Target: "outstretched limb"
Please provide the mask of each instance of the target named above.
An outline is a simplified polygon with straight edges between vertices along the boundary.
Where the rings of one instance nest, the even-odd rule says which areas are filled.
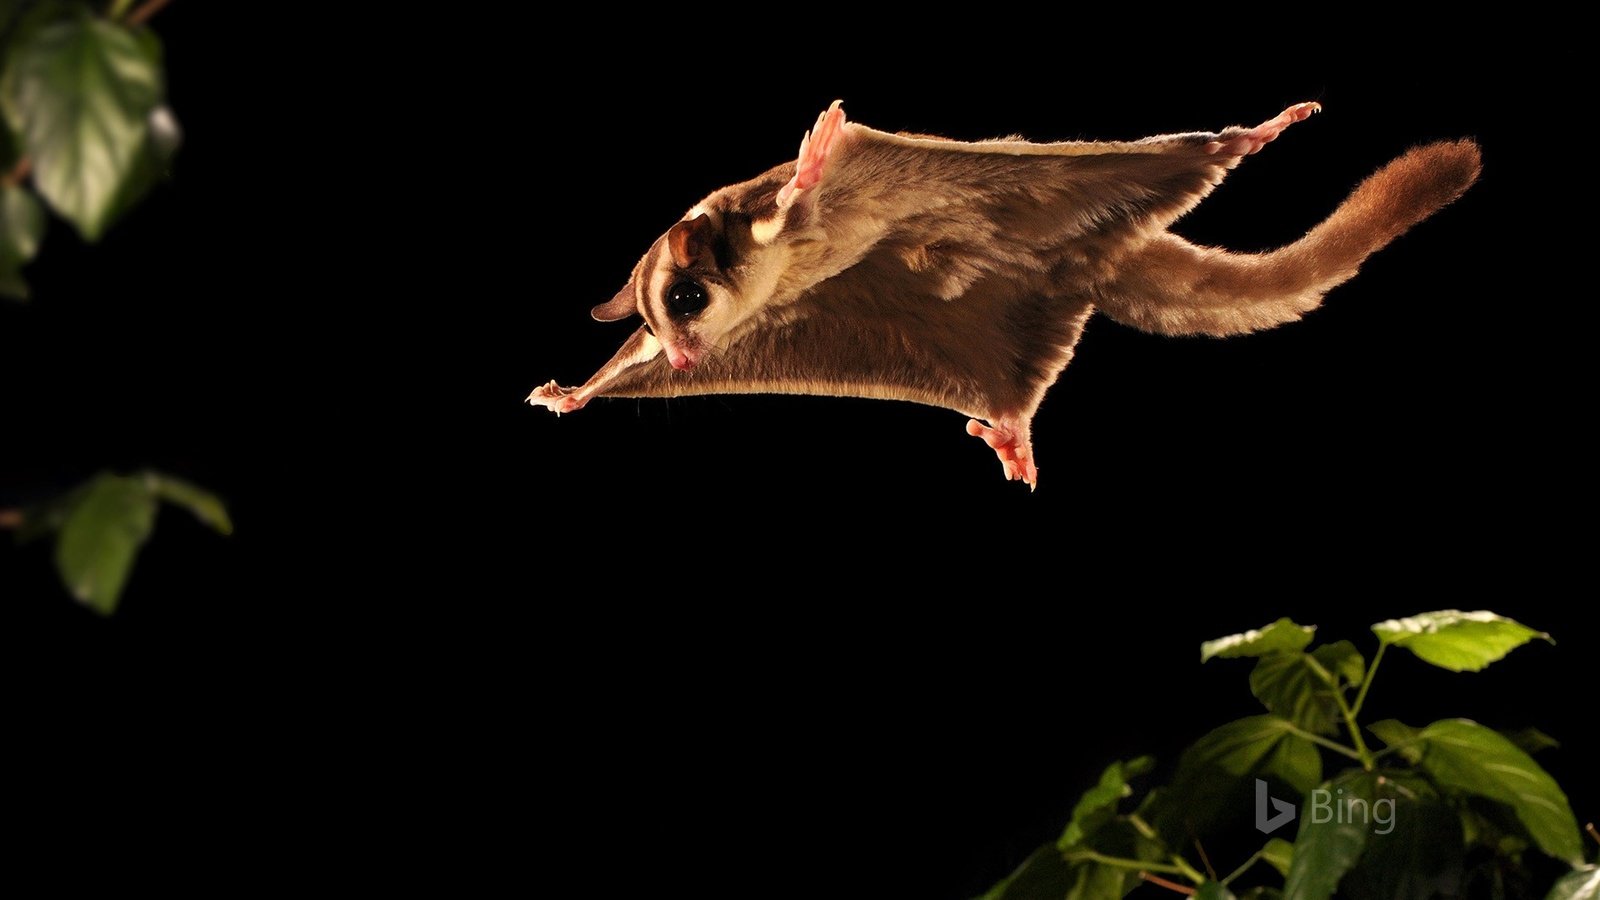
[[[1026,420],[1002,418],[994,421],[993,426],[986,426],[976,419],[969,420],[966,427],[967,433],[981,438],[995,451],[1001,462],[1007,479],[1024,481],[1034,490],[1037,486],[1038,471],[1033,459],[1029,425]]]
[[[641,326],[624,344],[615,356],[582,386],[574,388],[562,387],[552,381],[535,389],[525,400],[535,406],[543,406],[558,414],[576,411],[635,366],[648,362],[661,354],[662,346],[656,337]]]
[[[846,119],[840,100],[836,100],[818,118],[814,128],[803,136],[798,155],[795,175],[780,190],[777,196],[777,202],[780,207],[787,207],[797,193],[813,188],[820,183],[823,172],[841,136]]]
[[[1254,154],[1277,137],[1292,124],[1303,121],[1321,110],[1320,102],[1305,102],[1291,106],[1275,117],[1251,129],[1227,136],[1223,140],[1210,142],[1205,146],[1208,153],[1232,156],[1245,156]]]

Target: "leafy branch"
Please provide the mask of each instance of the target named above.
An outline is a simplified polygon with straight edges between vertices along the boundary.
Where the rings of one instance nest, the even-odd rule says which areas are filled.
[[[171,0],[111,0],[101,15],[86,2],[44,0],[35,4],[0,4],[0,294],[22,301],[30,292],[21,270],[36,257],[46,233],[48,210],[71,224],[86,241],[95,242],[167,175],[182,136],[175,115],[166,105],[163,47],[146,23]],[[53,499],[26,510],[0,510],[0,529],[13,530],[21,541],[54,535],[56,567],[66,588],[78,601],[103,614],[114,612],[139,550],[151,534],[160,502],[186,507],[210,527],[227,535],[233,528],[222,502],[205,490],[170,475],[149,471],[129,476],[106,472]]]
[[[1523,850],[1532,848],[1574,867],[1551,888],[1547,900],[1599,900],[1600,874],[1584,861],[1580,833],[1566,795],[1529,754],[1556,742],[1534,729],[1507,736],[1466,719],[1445,719],[1417,729],[1389,719],[1361,728],[1360,717],[1386,649],[1399,646],[1430,664],[1453,671],[1478,671],[1530,641],[1550,637],[1495,613],[1446,610],[1375,624],[1378,647],[1371,664],[1349,640],[1312,647],[1315,629],[1283,618],[1269,626],[1203,643],[1200,658],[1254,658],[1249,687],[1268,712],[1222,725],[1199,739],[1181,756],[1171,783],[1147,791],[1134,809],[1125,809],[1135,779],[1152,769],[1150,757],[1113,763],[1079,800],[1059,841],[1036,852],[981,900],[1118,900],[1142,882],[1205,900],[1234,900],[1233,885],[1265,861],[1283,878],[1282,887],[1255,886],[1245,895],[1266,900],[1330,900],[1336,892],[1353,900],[1424,900],[1457,894],[1475,871],[1489,872],[1503,886],[1505,873],[1524,869]],[[1296,841],[1273,837],[1220,879],[1200,842],[1248,811],[1253,797],[1256,828],[1267,833],[1298,818]],[[1357,764],[1325,778],[1321,750]],[[1268,819],[1268,790],[1295,798],[1295,807],[1275,800],[1277,813]],[[1175,848],[1191,844],[1202,859],[1204,874]],[[1366,742],[1369,734],[1383,743],[1375,753]]]

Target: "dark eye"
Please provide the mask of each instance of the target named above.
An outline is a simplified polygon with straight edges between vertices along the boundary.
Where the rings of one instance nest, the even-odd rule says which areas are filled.
[[[682,317],[692,315],[701,311],[708,305],[709,298],[704,288],[698,283],[688,280],[680,280],[671,285],[666,294],[666,305],[672,315]]]

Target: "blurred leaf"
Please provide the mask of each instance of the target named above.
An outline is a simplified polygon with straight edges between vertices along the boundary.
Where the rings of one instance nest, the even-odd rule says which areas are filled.
[[[1354,817],[1329,814],[1319,818],[1312,803],[1308,802],[1302,807],[1293,857],[1284,888],[1284,900],[1329,900],[1344,875],[1356,862],[1365,848],[1371,827],[1370,823],[1353,821]],[[1376,775],[1353,770],[1323,785],[1322,789],[1327,791],[1331,812],[1333,803],[1354,799],[1370,802],[1374,799]]]
[[[1288,618],[1283,618],[1265,627],[1204,642],[1201,647],[1201,663],[1215,657],[1228,658],[1261,656],[1272,652],[1301,650],[1310,643],[1315,628],[1311,626],[1300,626]]]
[[[1279,872],[1280,876],[1286,876],[1291,866],[1294,852],[1294,843],[1280,838],[1275,837],[1268,840],[1261,852],[1261,858]]]
[[[1363,655],[1350,641],[1343,640],[1318,647],[1311,651],[1312,655],[1324,669],[1348,685],[1359,685],[1365,677],[1365,661]]]
[[[95,478],[63,524],[56,548],[56,565],[65,585],[77,600],[104,615],[114,611],[138,552],[153,528],[157,502],[143,480],[105,473]]]
[[[1325,681],[1313,656],[1303,652],[1281,652],[1262,656],[1249,676],[1250,691],[1271,712],[1294,723],[1301,728],[1315,733],[1332,734],[1337,728],[1339,713],[1334,694],[1335,688]]]
[[[149,137],[149,117],[161,102],[163,91],[158,40],[147,30],[135,31],[97,17],[80,7],[73,17],[43,25],[19,36],[0,100],[27,153],[34,158],[34,185],[55,211],[73,223],[87,240],[97,240],[118,210],[117,199],[137,170],[141,153]]]
[[[1194,895],[1195,900],[1235,900],[1234,896],[1225,885],[1218,881],[1208,880],[1198,886]]]
[[[1114,762],[1105,769],[1098,783],[1083,794],[1074,808],[1071,819],[1057,843],[1058,850],[1066,851],[1082,843],[1115,815],[1118,802],[1133,793],[1127,779],[1149,771],[1153,764],[1153,759],[1147,755],[1127,762]]]
[[[1367,728],[1389,748],[1393,748],[1412,764],[1417,763],[1421,759],[1424,749],[1420,739],[1420,730],[1391,719],[1373,723]]]
[[[88,490],[92,482],[86,482],[50,499],[24,509],[22,522],[16,533],[18,543],[27,543],[59,531]]]
[[[983,895],[979,900],[1033,900],[1037,898],[1062,898],[1073,885],[1075,874],[1053,845],[1046,845],[1033,853],[1014,871]]]
[[[1439,787],[1486,798],[1509,806],[1536,845],[1549,855],[1576,865],[1581,862],[1581,841],[1576,821],[1566,796],[1553,779],[1527,754],[1497,732],[1469,720],[1453,719],[1433,723],[1416,733],[1425,748],[1419,765]]]
[[[1479,671],[1530,640],[1538,638],[1554,643],[1550,636],[1489,611],[1464,612],[1456,610],[1444,610],[1375,624],[1371,627],[1383,644],[1403,646],[1425,661],[1451,671]]]
[[[169,503],[183,507],[192,513],[203,523],[224,535],[232,534],[233,526],[224,504],[216,495],[187,481],[158,472],[144,472],[143,477],[146,485],[153,495]]]
[[[1435,799],[1410,799],[1403,796],[1378,797],[1371,812],[1371,831],[1364,853],[1340,883],[1340,895],[1351,900],[1429,900],[1435,896],[1452,897],[1459,895],[1464,853],[1460,818],[1448,805]],[[1377,804],[1389,804],[1386,813],[1381,812]]]
[[[1559,879],[1546,896],[1545,900],[1600,900],[1600,867],[1592,865],[1577,869]]]
[[[45,229],[45,214],[37,199],[29,192],[21,188],[0,186],[0,295],[21,299],[27,299],[28,288],[21,275],[21,268],[35,256]]]
[[[1504,736],[1525,753],[1532,755],[1547,749],[1559,749],[1561,745],[1556,739],[1536,728],[1529,727],[1510,732],[1503,732]]]

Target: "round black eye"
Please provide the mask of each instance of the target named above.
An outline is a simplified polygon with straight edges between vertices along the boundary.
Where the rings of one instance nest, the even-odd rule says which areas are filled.
[[[675,316],[688,316],[700,312],[709,304],[708,294],[700,284],[689,280],[680,280],[671,285],[666,294],[666,304],[670,313]]]

